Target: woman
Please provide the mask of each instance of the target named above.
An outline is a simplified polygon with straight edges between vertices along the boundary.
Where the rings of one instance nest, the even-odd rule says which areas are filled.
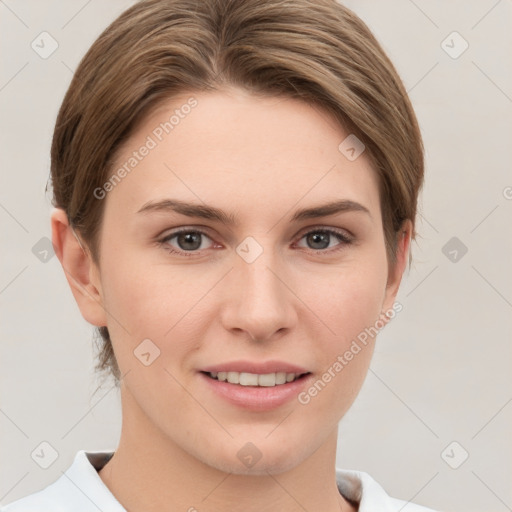
[[[52,179],[55,209],[51,217],[53,244],[83,317],[100,331],[104,343],[98,367],[110,372],[121,389],[123,419],[120,443],[115,452],[79,452],[67,473],[49,487],[4,507],[7,512],[27,510],[91,510],[143,511],[164,510],[295,510],[322,511],[429,510],[391,497],[366,473],[335,468],[338,423],[354,401],[366,376],[378,331],[401,309],[395,300],[414,235],[417,199],[423,178],[423,148],[417,121],[399,76],[372,34],[359,18],[333,0],[149,0],[136,3],[109,26],[88,51],[77,70],[58,115],[52,146]]]

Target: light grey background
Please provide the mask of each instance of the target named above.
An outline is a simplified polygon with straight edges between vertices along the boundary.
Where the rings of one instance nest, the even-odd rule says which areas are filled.
[[[340,425],[338,467],[366,470],[392,495],[437,509],[463,512],[512,510],[512,444],[510,434],[512,415],[512,321],[511,222],[512,204],[511,142],[512,127],[512,4],[510,0],[447,1],[393,0],[348,0],[344,1],[369,25],[399,70],[417,113],[426,146],[426,184],[420,201],[419,240],[413,247],[414,264],[406,273],[398,299],[405,308],[380,335],[370,372],[358,399]],[[0,221],[2,228],[1,304],[0,503],[4,504],[40,489],[57,479],[69,466],[77,450],[116,449],[120,431],[119,394],[108,381],[94,394],[99,382],[93,372],[93,330],[80,315],[57,258],[48,254],[46,263],[37,257],[44,258],[44,237],[50,238],[50,199],[44,191],[49,172],[49,150],[56,114],[79,60],[108,23],[134,2],[126,0],[0,1],[0,45],[3,57],[0,71],[1,155]],[[47,469],[42,469],[30,456],[44,440],[54,446],[59,458]],[[60,45],[54,53],[44,60],[30,46],[46,30]],[[442,249],[455,236],[459,245]],[[467,41],[469,48],[455,58]],[[461,243],[468,249],[462,256]]]

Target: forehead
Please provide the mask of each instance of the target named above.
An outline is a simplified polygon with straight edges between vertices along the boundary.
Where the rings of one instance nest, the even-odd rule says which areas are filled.
[[[281,208],[318,203],[323,200],[346,199],[362,203],[371,211],[379,211],[378,183],[376,175],[365,152],[355,159],[347,157],[345,141],[354,142],[328,112],[295,99],[280,97],[257,97],[237,89],[223,91],[182,94],[164,102],[142,122],[119,153],[113,171],[124,168],[123,176],[108,193],[107,209],[122,208],[128,213],[134,213],[146,202],[172,196],[192,201],[213,204],[229,211],[258,208],[262,216],[269,215]]]

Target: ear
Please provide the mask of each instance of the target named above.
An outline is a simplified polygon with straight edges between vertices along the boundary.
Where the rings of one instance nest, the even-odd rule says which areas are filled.
[[[388,269],[388,280],[386,286],[382,310],[383,315],[393,307],[408,260],[413,226],[411,220],[405,220],[400,229],[396,235],[396,258],[395,263],[389,262]],[[385,323],[389,322],[389,318],[385,318]]]
[[[62,266],[74,297],[85,320],[96,326],[107,326],[107,320],[101,292],[101,283],[99,270],[92,260],[91,256],[84,243],[79,241],[70,225],[66,212],[59,208],[55,208],[51,215],[52,241],[55,252]]]

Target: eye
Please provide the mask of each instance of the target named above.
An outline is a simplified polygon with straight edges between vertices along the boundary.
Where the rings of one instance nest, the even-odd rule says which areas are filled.
[[[316,252],[331,252],[341,250],[343,247],[352,243],[352,237],[343,232],[335,230],[322,228],[323,229],[318,228],[309,231],[302,236],[300,240],[305,239],[307,243],[312,245],[311,249]],[[325,249],[329,249],[330,243],[332,241],[332,237],[335,237],[339,243],[333,250],[325,251]]]
[[[211,240],[206,233],[200,230],[182,229],[183,230],[176,231],[168,235],[158,242],[158,243],[171,253],[182,254],[188,256],[192,256],[194,253],[207,248],[203,246],[201,238],[205,237]],[[170,241],[176,238],[177,248],[170,243]]]
[[[202,250],[209,249],[202,244],[203,236],[212,242],[211,238],[204,231],[196,229],[185,228],[170,233],[157,243],[162,246],[169,252],[173,254],[183,255],[189,257],[194,256]],[[353,242],[353,238],[344,232],[331,229],[322,228],[318,228],[309,231],[302,236],[299,240],[306,239],[307,243],[313,246],[309,249],[316,253],[331,253],[342,249]],[[332,236],[339,242],[332,250],[326,250],[331,248]],[[170,242],[176,238],[175,245]]]

